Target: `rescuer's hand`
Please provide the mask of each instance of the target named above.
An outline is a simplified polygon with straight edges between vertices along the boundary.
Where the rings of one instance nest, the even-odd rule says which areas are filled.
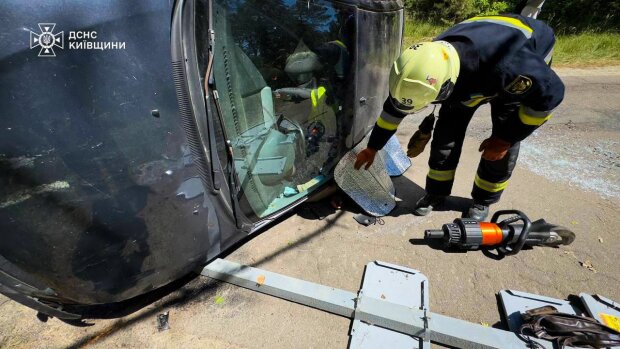
[[[479,151],[483,153],[482,158],[488,161],[497,161],[503,159],[506,155],[511,145],[510,143],[494,136],[491,137],[483,141],[479,147]]]
[[[358,153],[354,167],[357,171],[358,170],[366,163],[365,170],[368,170],[371,165],[373,164],[377,151],[373,149],[369,148],[366,148],[359,153]]]
[[[407,148],[407,153],[408,157],[413,158],[421,154],[425,148],[425,147],[431,138],[431,133],[424,133],[419,130],[414,133],[409,142]]]

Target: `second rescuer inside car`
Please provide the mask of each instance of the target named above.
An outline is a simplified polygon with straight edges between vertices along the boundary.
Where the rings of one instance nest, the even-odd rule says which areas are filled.
[[[490,205],[498,202],[507,185],[517,160],[520,142],[548,120],[564,96],[564,84],[550,67],[555,39],[553,30],[543,22],[517,15],[475,17],[454,26],[438,36],[434,41],[415,44],[403,52],[393,64],[389,85],[390,94],[372,131],[367,147],[357,155],[355,169],[367,168],[372,164],[377,151],[382,149],[407,114],[414,113],[432,103],[440,103],[441,107],[432,137],[429,170],[426,181],[426,195],[416,203],[415,215],[426,215],[443,202],[451,192],[467,126],[478,107],[490,102],[493,126],[491,136],[482,142],[479,149],[482,153],[472,191],[473,204],[465,216],[483,221],[487,217]],[[431,137],[434,119],[424,121],[409,143],[408,156],[414,157],[420,154]]]

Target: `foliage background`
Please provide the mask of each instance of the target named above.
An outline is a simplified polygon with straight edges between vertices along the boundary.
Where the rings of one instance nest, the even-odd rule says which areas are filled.
[[[548,23],[560,34],[576,34],[586,32],[620,32],[620,0],[546,0],[540,18]],[[428,22],[438,25],[449,25],[477,15],[492,14],[511,12],[519,12],[526,1],[520,0],[405,0],[405,5],[409,18],[419,21]]]
[[[547,0],[539,17],[553,28],[557,36],[553,60],[555,66],[568,66],[579,67],[613,65],[620,65],[620,0]],[[405,48],[416,42],[430,40],[453,24],[474,16],[507,13],[519,13],[526,1],[520,0],[404,0],[407,13],[404,42]]]

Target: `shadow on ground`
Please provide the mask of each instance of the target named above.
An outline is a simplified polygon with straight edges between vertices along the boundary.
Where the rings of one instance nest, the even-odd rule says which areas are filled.
[[[201,298],[208,297],[215,294],[224,283],[210,279],[205,283],[194,286],[189,283],[197,278],[199,274],[190,274],[183,278],[152,292],[128,301],[115,304],[90,307],[83,312],[88,319],[109,319],[122,317],[132,314],[149,305],[163,300],[163,302],[131,319],[119,319],[106,328],[83,337],[68,348],[81,348],[104,339],[127,327],[152,317],[167,307],[181,307]],[[300,247],[327,231],[343,217],[348,212],[354,214],[364,213],[359,206],[340,190],[333,195],[320,201],[305,204],[275,222],[277,224],[294,214],[308,220],[323,220],[327,222],[319,228],[290,244],[275,251],[252,264],[253,267],[259,267],[273,260],[286,251]],[[401,200],[389,216],[394,217],[405,215],[411,215],[417,201],[424,196],[425,192],[423,188],[404,176],[393,178],[396,189],[396,197]],[[473,200],[460,197],[449,197],[444,204],[435,210],[440,211],[452,211],[465,212],[471,204]],[[254,234],[243,240],[219,257],[225,257],[267,230]]]
[[[392,179],[396,189],[396,197],[402,201],[398,202],[397,207],[388,215],[391,217],[398,217],[402,215],[412,215],[415,208],[416,204],[426,193],[424,189],[416,183],[404,176],[400,176]],[[473,203],[472,199],[455,196],[449,196],[443,204],[433,210],[442,212],[447,211],[453,211],[463,213],[465,213]]]
[[[181,279],[149,293],[124,302],[106,305],[88,307],[82,311],[85,319],[109,319],[123,317],[134,313],[147,306],[157,302],[170,295],[170,297],[152,308],[130,319],[119,319],[104,329],[81,338],[67,348],[82,348],[111,336],[117,332],[156,315],[164,309],[170,307],[180,307],[190,304],[195,300],[217,294],[217,290],[225,283],[210,279],[205,283],[195,286],[188,283],[201,276],[195,272]],[[325,209],[325,202],[318,202],[300,208],[301,212],[305,210],[322,208],[319,217],[314,219],[326,220],[327,224],[304,236],[292,243],[277,250],[252,264],[253,267],[258,267],[272,260],[286,251],[300,247],[330,229],[348,211],[332,209]],[[262,233],[258,233],[241,242],[219,258],[224,258],[241,246]]]

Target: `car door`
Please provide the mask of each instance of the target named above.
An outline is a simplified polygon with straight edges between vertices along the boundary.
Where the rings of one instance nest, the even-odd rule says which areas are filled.
[[[180,33],[177,61],[182,63],[184,75],[180,80],[187,84],[201,144],[212,144],[203,151],[213,164],[219,161],[221,166],[216,172],[222,174],[222,179],[216,183],[218,176],[212,172],[206,182],[228,188],[237,222],[249,223],[254,231],[305,200],[332,180],[334,167],[348,150],[363,139],[374,121],[387,94],[387,78],[390,65],[400,49],[402,29],[402,4],[368,1],[356,2],[272,0],[262,1],[187,0],[177,5],[185,14],[178,16]]]

